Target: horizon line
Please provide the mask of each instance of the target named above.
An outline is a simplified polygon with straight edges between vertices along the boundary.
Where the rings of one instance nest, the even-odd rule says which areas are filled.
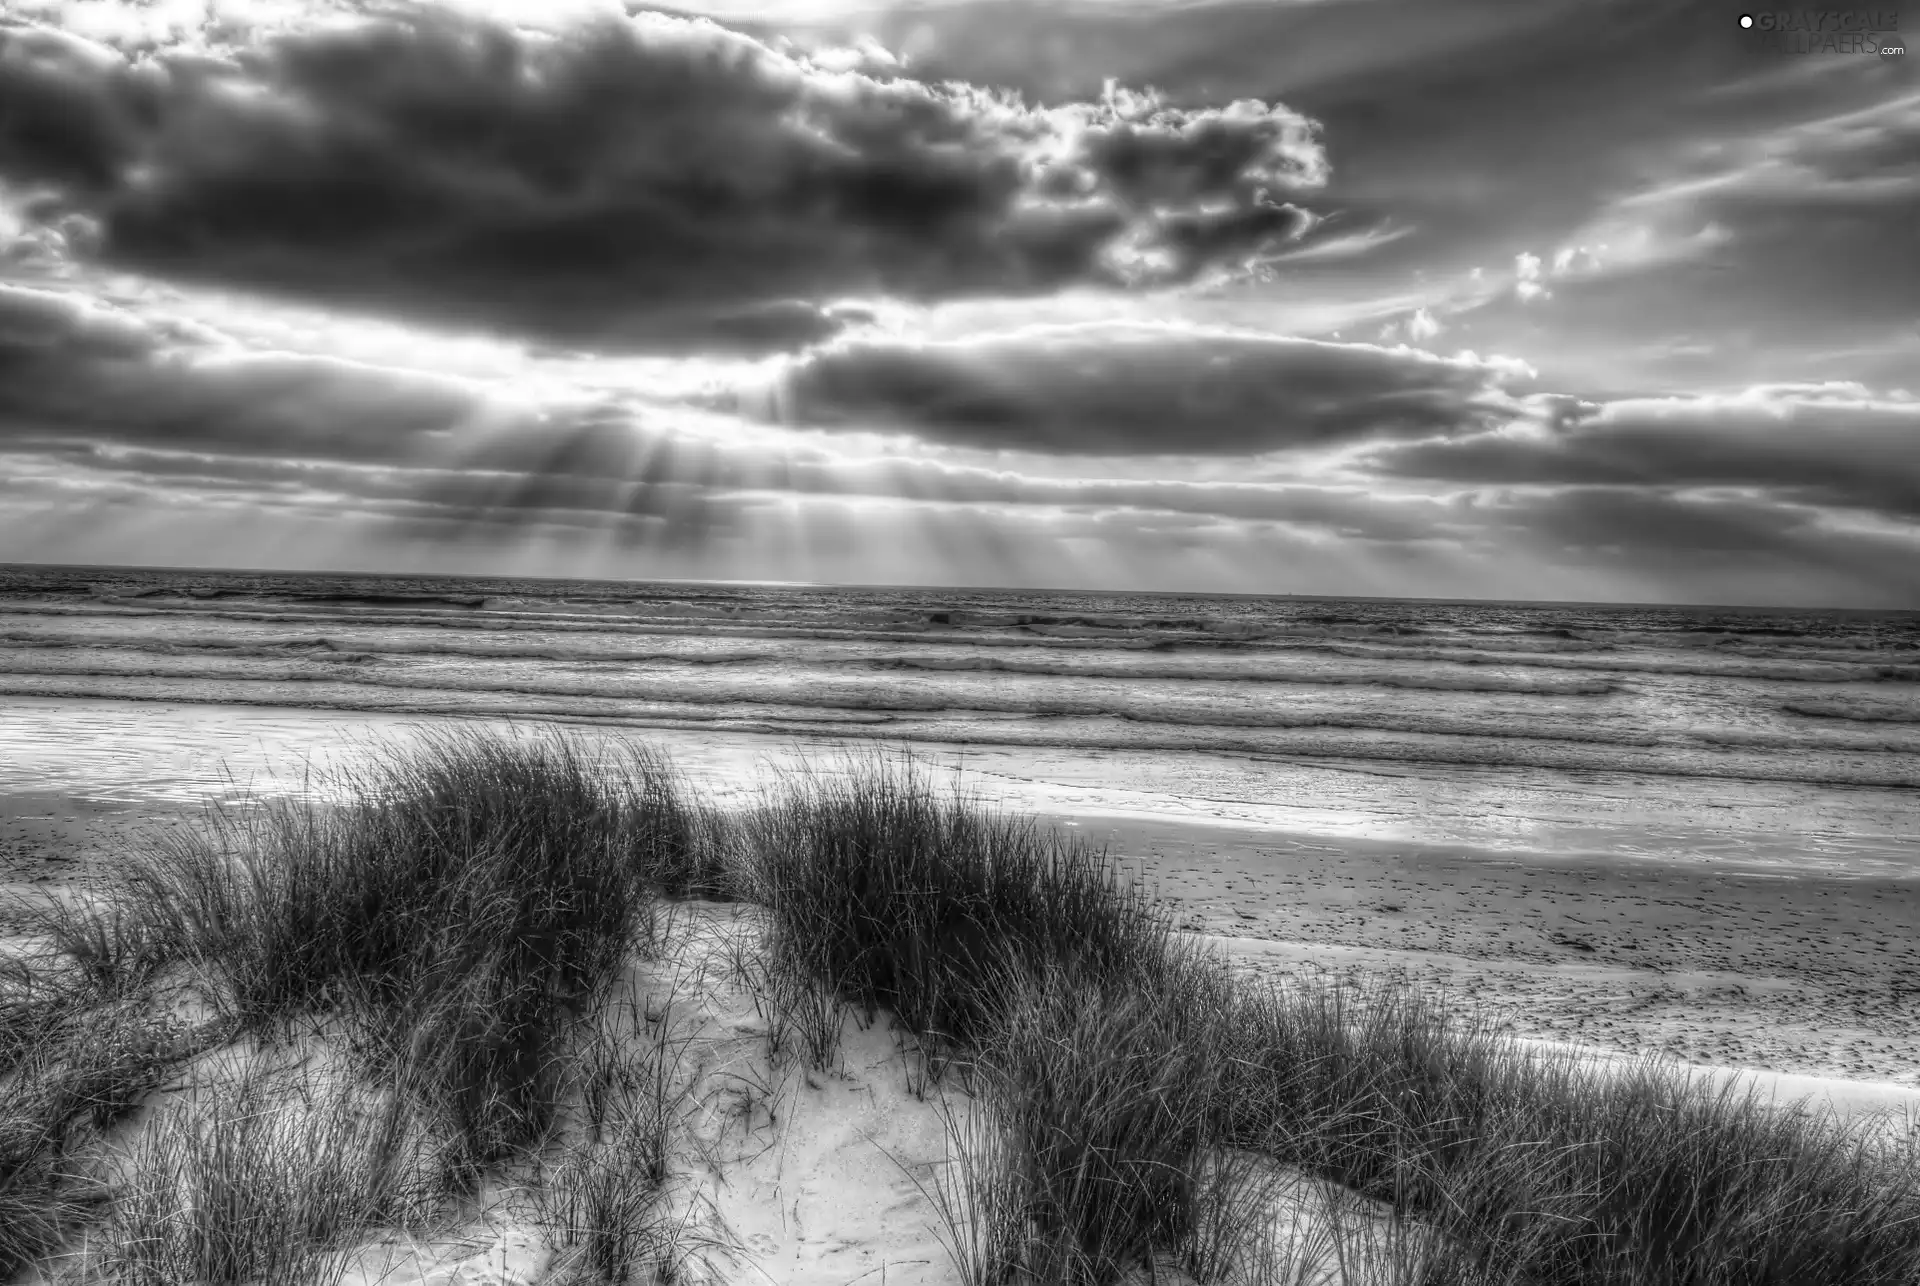
[[[1636,600],[1584,600],[1475,598],[1316,593],[1289,591],[1213,591],[1011,586],[656,577],[630,578],[423,571],[419,572],[328,570],[158,564],[113,564],[46,562],[0,562],[0,569],[88,569],[156,573],[418,579],[573,582],[583,584],[715,586],[801,589],[1023,594],[1093,594],[1172,598],[1264,599],[1475,606],[1696,610],[1743,612],[1797,612],[1878,615],[1920,615],[1920,604],[1910,607],[1664,602]]]

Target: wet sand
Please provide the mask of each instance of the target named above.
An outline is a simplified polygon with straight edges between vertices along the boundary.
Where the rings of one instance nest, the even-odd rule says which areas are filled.
[[[192,804],[102,802],[65,795],[30,793],[0,794],[0,887],[27,887],[87,882],[105,876],[118,856],[164,832],[197,823],[202,811]]]

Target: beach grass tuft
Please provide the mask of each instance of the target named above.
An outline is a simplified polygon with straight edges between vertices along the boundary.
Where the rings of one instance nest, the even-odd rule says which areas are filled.
[[[771,915],[775,965],[823,980],[852,1004],[890,1009],[908,1029],[966,1044],[992,1025],[1002,1006],[1005,979],[1068,966],[1092,976],[1130,978],[1151,975],[1164,966],[1172,929],[1141,888],[1119,884],[1100,855],[1027,819],[998,812],[955,788],[943,790],[931,770],[906,755],[873,752],[786,772],[771,797],[745,824],[751,836],[750,889]]]
[[[1434,995],[1383,984],[1360,990],[1319,981],[1284,987],[1240,988],[1227,1012],[1222,1137],[1294,1164],[1423,1221],[1434,1233],[1422,1282],[1563,1284],[1902,1282],[1920,1274],[1920,1151],[1868,1120],[1846,1122],[1832,1114],[1792,1109],[1656,1059],[1623,1066],[1522,1045],[1461,1017]]]
[[[1000,1118],[1023,1207],[1016,1267],[1031,1280],[1083,1284],[1111,1282],[1162,1252],[1188,1245],[1196,1235],[1199,1172],[1211,1140],[1210,1118],[1219,1100],[1221,1074],[1212,1016],[1205,1009],[1188,1007],[1184,989],[1117,988],[1057,971],[1023,988],[980,1050],[985,1106]]]
[[[214,1286],[323,1286],[345,1275],[344,1251],[370,1229],[421,1227],[435,1212],[434,1143],[399,1095],[371,1095],[355,1083],[275,1067],[270,1060],[249,1065],[165,1106],[137,1137],[122,1162],[121,1192],[95,1255],[106,1279],[131,1286],[172,1286],[200,1281]]]
[[[101,1136],[137,1111],[189,1049],[179,1025],[126,1001],[103,1003],[70,978],[65,984],[35,989],[34,1004],[64,995],[71,1003],[65,1010],[36,1010],[30,1031],[0,1073],[0,1281],[60,1248],[71,1231],[85,1224],[102,1209],[108,1192],[88,1153]]]
[[[634,749],[612,766],[570,739],[455,730],[391,749],[328,785],[333,805],[302,798],[216,814],[203,832],[170,841],[132,866],[126,880],[128,904],[143,907],[144,931],[169,957],[190,961],[217,977],[214,999],[244,1030],[268,1036],[302,1015],[332,1015],[342,1022],[371,1075],[435,1106],[463,1144],[449,1180],[470,1186],[487,1165],[539,1140],[552,1122],[569,1024],[596,1005],[653,932],[654,890],[662,877],[693,885],[713,876],[709,832],[662,758]]]
[[[252,1027],[335,1004],[346,985],[362,1000],[400,1005],[418,988],[434,991],[443,975],[468,971],[488,959],[512,988],[524,983],[563,1004],[586,999],[604,989],[625,962],[647,899],[644,871],[631,845],[678,829],[675,797],[650,782],[616,781],[574,741],[563,736],[522,737],[471,730],[440,733],[386,752],[327,786],[345,802],[328,805],[303,797],[213,816],[210,828],[159,848],[128,873],[129,890],[170,952],[218,966],[237,1017]]]

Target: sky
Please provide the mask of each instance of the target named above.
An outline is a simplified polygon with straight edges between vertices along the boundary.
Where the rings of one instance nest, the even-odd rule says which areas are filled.
[[[1920,9],[1769,9],[1678,0],[724,0],[660,10],[609,0],[480,0],[427,6],[286,0],[10,0],[0,21],[0,561],[616,577],[1920,608],[1920,48]]]

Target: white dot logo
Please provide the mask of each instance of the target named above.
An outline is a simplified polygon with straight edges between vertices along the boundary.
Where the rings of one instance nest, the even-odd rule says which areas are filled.
[[[1750,15],[1742,15],[1739,19],[1739,25],[1744,29],[1749,29],[1753,27],[1754,23],[1754,18]]]

